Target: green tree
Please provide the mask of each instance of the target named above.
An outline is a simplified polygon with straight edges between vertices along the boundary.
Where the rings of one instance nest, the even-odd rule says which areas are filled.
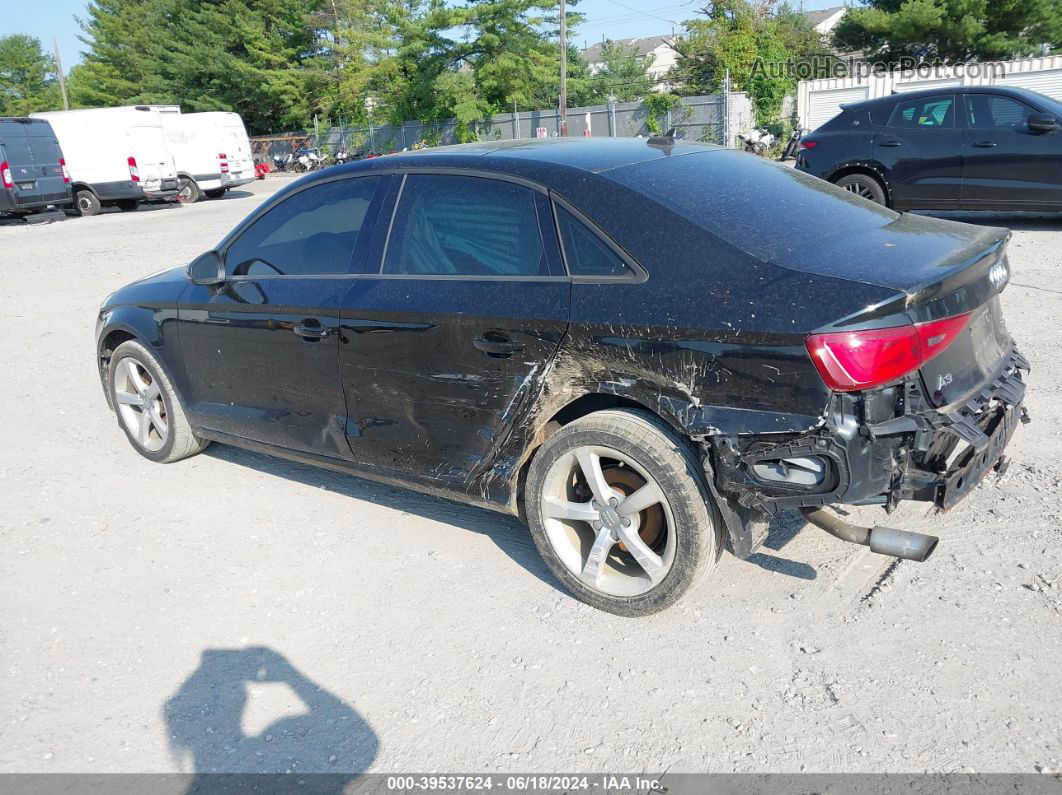
[[[78,20],[82,30],[81,40],[88,48],[83,61],[71,70],[68,88],[72,105],[76,107],[108,106],[150,100],[144,93],[158,46],[156,23],[165,13],[161,0],[91,0],[86,9],[86,16]]]
[[[750,0],[720,0],[702,10],[706,17],[687,21],[675,46],[679,56],[672,76],[684,94],[715,93],[721,90],[728,70],[733,90],[748,91],[759,124],[767,124],[777,119],[785,96],[795,91],[795,78],[787,67],[822,50],[822,43],[802,15],[794,13],[787,4],[775,9],[770,3],[754,5]]]
[[[883,60],[897,60],[906,56],[937,63],[1001,59],[1038,53],[1044,44],[1062,46],[1062,4],[1055,0],[870,0],[865,6],[851,8],[834,32],[834,44],[839,48],[872,54]]]
[[[60,106],[59,90],[56,82],[55,67],[52,57],[42,51],[39,40],[22,33],[0,37],[0,115],[22,116],[32,112],[55,109]]]
[[[652,91],[654,81],[647,71],[652,66],[653,56],[642,57],[638,55],[636,49],[607,39],[602,45],[601,52],[601,67],[593,77],[599,93],[616,97],[619,101],[631,101],[644,96]]]
[[[175,103],[190,111],[223,110],[240,112],[252,133],[307,125],[311,119],[321,80],[318,30],[311,20],[320,0],[91,0],[82,23],[87,50],[83,63],[72,71],[70,89],[75,105],[100,106],[136,103]]]

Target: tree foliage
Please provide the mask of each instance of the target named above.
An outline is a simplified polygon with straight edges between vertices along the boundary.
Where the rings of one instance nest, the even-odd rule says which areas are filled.
[[[82,25],[87,49],[83,63],[71,71],[70,88],[75,107],[140,103],[176,103],[192,111],[236,110],[254,133],[308,126],[315,114],[327,121],[365,122],[370,114],[379,121],[456,119],[464,137],[474,137],[476,123],[493,113],[547,107],[557,102],[557,28],[553,0],[467,0],[459,4],[441,0],[90,0]],[[569,95],[571,104],[594,101],[603,94],[574,47],[569,49]]]
[[[893,61],[906,57],[933,62],[956,62],[994,60],[1038,54],[1043,44],[1062,46],[1062,4],[1057,0],[870,0],[866,6],[851,8],[834,32],[834,42],[838,48],[874,54],[882,60]]]
[[[32,112],[53,109],[59,105],[60,92],[57,85],[53,58],[44,52],[38,39],[21,34],[0,37],[0,115],[22,116]]]
[[[645,96],[653,90],[654,79],[647,73],[654,60],[652,55],[644,57],[638,55],[636,49],[607,39],[601,46],[601,66],[594,76],[597,90],[607,96],[611,95],[621,101],[631,101]]]
[[[749,0],[719,0],[702,9],[703,17],[687,21],[682,35],[675,45],[679,55],[673,77],[685,94],[715,93],[721,90],[728,70],[732,89],[748,91],[759,124],[766,124],[777,118],[785,96],[795,90],[795,77],[782,68],[766,68],[772,65],[780,67],[820,53],[824,47],[821,39],[803,16],[785,4],[775,9],[771,3],[755,4]]]

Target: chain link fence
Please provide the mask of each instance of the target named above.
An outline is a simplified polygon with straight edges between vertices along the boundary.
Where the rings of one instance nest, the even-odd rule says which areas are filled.
[[[318,132],[292,131],[252,137],[255,154],[264,157],[288,153],[299,146],[318,147],[333,152],[341,148],[353,153],[374,151],[384,153],[408,149],[421,144],[432,146],[458,143],[457,124],[453,119],[437,123],[408,122],[400,125],[380,125],[331,127]],[[751,103],[744,92],[729,92],[714,95],[683,97],[676,108],[661,115],[656,126],[661,132],[674,128],[682,139],[732,146],[736,137],[751,128],[753,116]],[[569,137],[646,137],[651,134],[648,109],[640,102],[623,102],[569,109],[567,115]],[[559,110],[551,109],[495,115],[472,127],[480,141],[552,137],[559,134]]]

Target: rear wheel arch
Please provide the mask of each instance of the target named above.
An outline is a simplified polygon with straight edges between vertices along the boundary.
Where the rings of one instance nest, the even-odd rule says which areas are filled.
[[[893,201],[891,187],[883,169],[875,165],[867,163],[849,165],[839,169],[829,176],[828,181],[834,184],[846,176],[853,175],[863,175],[874,179],[880,186],[884,193],[886,206],[892,207]]]
[[[617,409],[630,409],[643,412],[650,415],[684,439],[687,438],[683,429],[645,403],[629,396],[607,393],[587,392],[573,399],[537,425],[536,432],[524,449],[522,459],[518,468],[516,480],[512,491],[516,512],[522,519],[526,520],[523,498],[529,468],[537,452],[548,439],[563,427],[579,419],[601,411]],[[693,455],[699,455],[696,447],[691,441],[688,446]]]

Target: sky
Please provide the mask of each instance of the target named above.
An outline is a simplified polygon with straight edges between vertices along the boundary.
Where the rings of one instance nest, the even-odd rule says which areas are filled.
[[[572,41],[581,47],[593,44],[605,38],[618,39],[667,34],[680,29],[683,19],[694,17],[704,0],[656,0],[581,0],[575,8],[586,17],[586,21],[571,33]],[[37,0],[33,3],[22,0],[6,0],[0,18],[0,35],[27,33],[38,38],[46,49],[51,49],[53,38],[57,38],[65,71],[80,60],[80,51],[84,46],[78,39],[79,29],[75,17],[84,15],[86,0]],[[794,0],[793,4],[809,11],[843,4],[843,0]]]

